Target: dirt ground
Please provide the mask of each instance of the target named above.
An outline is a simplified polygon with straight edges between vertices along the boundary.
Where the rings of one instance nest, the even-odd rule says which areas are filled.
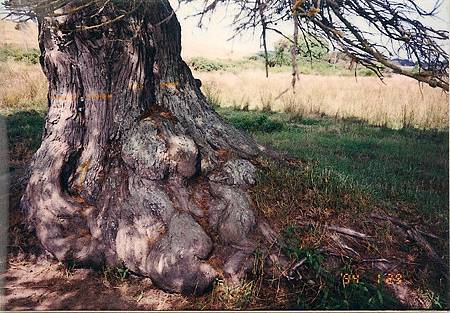
[[[166,293],[155,288],[148,279],[138,278],[131,276],[122,282],[112,283],[99,272],[88,269],[76,269],[70,270],[54,261],[43,259],[32,262],[15,259],[9,261],[7,273],[1,275],[5,283],[2,291],[4,296],[0,300],[0,309],[5,310],[170,310],[181,309],[188,304],[187,299],[180,295]]]

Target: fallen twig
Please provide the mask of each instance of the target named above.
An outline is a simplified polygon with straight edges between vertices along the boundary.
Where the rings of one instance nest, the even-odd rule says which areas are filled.
[[[426,240],[417,230],[413,229],[410,229],[406,231],[406,232],[410,238],[417,242],[425,251],[430,258],[434,261],[444,266],[445,266],[444,262],[442,260],[431,246]]]
[[[428,242],[422,235],[423,234],[433,238],[440,239],[436,235],[428,233],[421,231],[414,227],[404,222],[397,218],[388,216],[384,216],[373,213],[369,216],[378,219],[386,220],[392,222],[394,225],[399,226],[404,228],[406,233],[407,237],[414,241],[423,249],[424,249],[429,258],[435,262],[439,263],[440,265],[445,267],[447,265],[443,261]],[[402,232],[401,227],[398,231]]]
[[[340,239],[339,235],[334,235],[334,234],[330,236],[341,249],[346,250],[350,252],[354,255],[359,257],[360,255],[359,253],[345,243]]]
[[[358,261],[362,263],[367,262],[371,262],[375,263],[379,262],[388,263],[392,263],[392,261],[382,258],[377,258],[379,259],[365,259]]]
[[[407,229],[414,229],[424,235],[434,239],[441,239],[441,238],[434,234],[430,233],[417,229],[417,227],[416,226],[412,226],[408,224],[397,218],[389,216],[385,216],[379,215],[375,213],[373,213],[369,216],[371,217],[379,219],[391,221],[394,224],[398,226],[400,226]]]
[[[351,229],[333,225],[327,226],[329,225],[320,225],[330,230],[346,235],[371,241],[375,241],[372,237],[360,232]],[[302,226],[313,227],[317,227],[318,225],[316,224],[304,222],[300,221],[296,223]]]
[[[282,273],[283,276],[289,281],[295,279],[294,275],[294,272],[296,272],[298,276],[298,279],[301,279],[302,277],[300,273],[296,270],[302,265],[303,265],[306,260],[306,258],[303,258],[298,262],[294,264],[291,268],[286,268]]]
[[[386,220],[390,221],[395,224],[406,228],[411,228],[411,226],[409,225],[397,218],[383,215],[375,214],[377,213],[374,213],[370,214],[370,218],[371,217],[379,219]]]
[[[417,231],[426,236],[434,239],[443,239],[431,233],[425,232],[421,230],[417,229],[416,229]]]
[[[295,270],[300,266],[306,261],[306,258],[303,258],[303,259],[299,261],[299,262],[294,265],[291,271],[294,271]]]
[[[363,239],[368,240],[374,240],[371,237],[363,233],[358,232],[351,229],[335,226],[331,225],[333,226],[327,226],[328,229],[341,233],[347,235]]]

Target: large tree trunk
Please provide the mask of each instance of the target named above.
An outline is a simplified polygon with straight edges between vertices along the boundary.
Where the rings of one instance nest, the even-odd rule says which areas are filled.
[[[124,7],[131,14],[113,23],[107,23],[123,13],[108,6],[98,14],[98,8],[90,7],[81,11],[66,6],[57,17],[42,17],[39,22],[39,41],[42,54],[41,63],[49,82],[48,103],[49,107],[42,144],[33,159],[31,176],[21,203],[28,213],[28,218],[43,246],[59,260],[89,265],[124,265],[134,272],[150,277],[155,284],[167,290],[186,293],[202,293],[219,273],[235,278],[242,274],[246,258],[255,247],[256,241],[266,229],[257,227],[258,221],[245,190],[255,180],[255,168],[250,161],[256,157],[260,150],[253,140],[224,122],[210,107],[198,87],[189,68],[181,58],[180,26],[167,0],[146,1],[136,10]],[[104,26],[74,31],[79,25],[106,22]]]

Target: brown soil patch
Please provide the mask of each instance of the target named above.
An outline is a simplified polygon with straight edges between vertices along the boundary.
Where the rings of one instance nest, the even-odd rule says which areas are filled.
[[[3,290],[3,296],[0,300],[0,308],[7,310],[170,310],[182,309],[187,303],[187,299],[179,295],[167,293],[155,288],[148,279],[137,278],[132,276],[117,284],[112,284],[99,272],[88,269],[79,269],[69,270],[55,261],[41,260],[35,263],[15,259],[8,262],[8,271],[1,276],[5,283]]]

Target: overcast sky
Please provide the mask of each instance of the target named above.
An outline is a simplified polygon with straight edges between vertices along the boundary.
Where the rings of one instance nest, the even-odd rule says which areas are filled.
[[[233,17],[233,10],[230,8],[220,7],[210,20],[206,20],[202,29],[197,28],[198,18],[196,17],[187,18],[192,14],[199,11],[203,4],[203,0],[196,0],[188,4],[182,4],[177,11],[177,15],[182,27],[183,56],[187,57],[199,55],[203,55],[208,57],[231,58],[252,54],[261,50],[260,43],[260,29],[254,35],[252,31],[247,32],[242,36],[238,37],[232,40],[227,40],[233,35],[233,31],[230,25]],[[436,27],[443,29],[448,29],[448,0],[445,0],[440,10],[438,18],[426,22]],[[426,9],[431,9],[436,0],[416,0],[417,4]],[[270,50],[275,42],[282,37],[269,31],[268,36],[268,43]],[[288,34],[291,33],[292,26],[289,24],[281,25],[281,30]],[[174,10],[178,5],[178,0],[170,0]]]

